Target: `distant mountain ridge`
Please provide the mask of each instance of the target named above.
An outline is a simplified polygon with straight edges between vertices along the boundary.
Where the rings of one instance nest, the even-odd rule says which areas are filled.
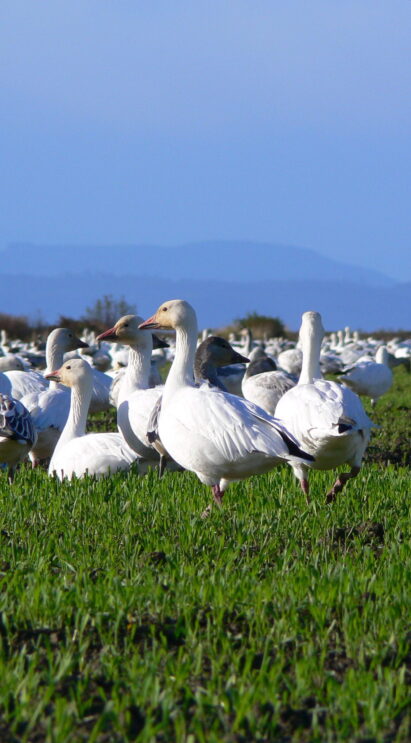
[[[23,243],[9,245],[0,255],[3,271],[9,274],[19,274],[24,266],[24,272],[33,276],[57,276],[67,274],[103,273],[115,276],[130,275],[165,278],[173,280],[189,279],[194,280],[216,280],[228,282],[261,281],[269,280],[294,281],[339,281],[343,280],[373,286],[393,286],[396,282],[382,273],[366,268],[354,266],[330,259],[306,248],[248,241],[204,241],[182,246],[166,247],[147,245],[125,246],[46,246]]]
[[[200,327],[218,328],[251,311],[280,317],[290,329],[298,330],[303,311],[314,310],[321,312],[325,328],[332,330],[347,326],[369,332],[384,328],[390,330],[411,329],[411,283],[382,287],[362,285],[341,280],[325,281],[254,281],[246,282],[138,277],[132,275],[116,276],[102,273],[75,275],[44,277],[3,274],[0,301],[0,312],[36,318],[39,314],[50,323],[57,323],[60,315],[78,317],[84,314],[85,309],[105,294],[111,294],[116,298],[123,296],[136,306],[138,313],[143,316],[151,315],[163,301],[174,298],[185,298],[193,304],[197,311]]]

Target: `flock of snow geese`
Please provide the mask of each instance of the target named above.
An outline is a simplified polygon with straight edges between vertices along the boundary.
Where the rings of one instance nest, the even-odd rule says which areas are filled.
[[[373,404],[392,386],[392,367],[402,363],[410,370],[411,340],[401,342],[394,339],[386,346],[372,338],[361,340],[347,330],[326,338],[319,312],[304,312],[297,345],[279,338],[256,344],[247,330],[241,342],[204,334],[199,346],[196,312],[186,300],[171,300],[162,304],[153,316],[146,320],[134,315],[125,316],[96,338],[86,331],[82,340],[67,328],[57,328],[48,335],[44,356],[17,341],[11,350],[3,332],[0,362],[0,464],[8,469],[11,480],[17,465],[29,456],[34,466],[48,461],[48,473],[61,479],[88,475],[107,476],[119,470],[128,470],[136,461],[141,475],[150,467],[193,471],[204,484],[211,486],[215,503],[220,506],[229,483],[268,471],[284,461],[289,463],[308,499],[310,470],[331,470],[346,463],[350,471],[340,473],[325,498],[331,502],[349,479],[358,475],[373,424],[364,409],[359,394],[370,397]],[[117,410],[117,432],[86,433],[88,413],[105,410],[114,405]],[[160,365],[172,361],[165,383],[161,383]],[[322,378],[327,373],[339,374],[341,383]],[[169,344],[155,335],[158,330]],[[45,362],[44,372],[35,368]]]

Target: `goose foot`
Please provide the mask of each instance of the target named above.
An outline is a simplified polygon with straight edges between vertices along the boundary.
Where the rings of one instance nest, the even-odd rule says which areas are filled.
[[[327,493],[326,498],[326,502],[329,503],[333,502],[335,500],[338,493],[341,492],[345,485],[348,480],[357,476],[360,470],[360,467],[352,467],[350,473],[341,473],[335,482],[331,490]]]
[[[220,488],[219,484],[217,484],[212,486],[214,502],[221,510],[222,507],[223,493]],[[203,519],[208,517],[211,512],[212,506],[211,504],[202,512],[201,516]]]

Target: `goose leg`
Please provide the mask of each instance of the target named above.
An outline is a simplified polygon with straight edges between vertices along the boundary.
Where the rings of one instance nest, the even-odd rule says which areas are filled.
[[[222,506],[223,491],[221,491],[219,483],[212,486],[214,502],[221,510]],[[210,515],[212,506],[209,504],[206,509],[202,512],[201,517],[206,519]]]
[[[163,476],[167,463],[167,457],[164,455],[160,455],[159,466],[159,476],[160,478]]]
[[[221,485],[217,484],[212,486],[214,501],[219,508],[223,507],[222,506],[223,491],[221,491],[220,486]]]
[[[326,502],[329,503],[334,501],[338,493],[341,492],[345,485],[348,480],[357,476],[360,470],[359,466],[351,467],[351,471],[348,473],[341,473],[335,482],[331,490],[327,493],[326,498]]]
[[[307,505],[310,501],[309,496],[309,483],[308,478],[304,477],[300,480],[300,485],[302,490],[306,497],[306,499]]]

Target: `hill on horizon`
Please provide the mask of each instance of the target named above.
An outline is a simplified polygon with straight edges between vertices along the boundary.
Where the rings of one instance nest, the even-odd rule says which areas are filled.
[[[18,243],[8,246],[1,254],[4,271],[9,274],[19,274],[23,265],[24,273],[36,276],[60,276],[66,274],[104,273],[115,276],[130,275],[165,278],[176,280],[186,279],[197,280],[216,280],[230,282],[277,280],[314,280],[319,281],[342,280],[374,286],[393,286],[396,282],[391,278],[372,269],[347,264],[326,257],[310,249],[292,246],[251,241],[203,241],[181,246],[168,247],[151,245],[122,246],[36,245],[28,243]]]

